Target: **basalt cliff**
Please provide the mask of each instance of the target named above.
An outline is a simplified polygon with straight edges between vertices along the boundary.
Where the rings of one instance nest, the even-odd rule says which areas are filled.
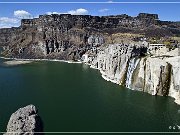
[[[40,15],[39,18],[29,19],[22,19],[20,27],[14,28],[8,28],[0,29],[0,45],[3,49],[2,54],[6,57],[26,59],[55,59],[64,60],[81,61],[91,66],[91,67],[99,69],[102,74],[102,77],[107,80],[127,87],[131,89],[147,92],[153,95],[169,96],[174,97],[176,103],[180,104],[180,47],[179,43],[180,39],[180,22],[160,21],[157,14],[152,14],[140,13],[137,17],[132,17],[127,15],[105,16],[76,15],[64,14],[59,15],[55,14],[49,15]]]

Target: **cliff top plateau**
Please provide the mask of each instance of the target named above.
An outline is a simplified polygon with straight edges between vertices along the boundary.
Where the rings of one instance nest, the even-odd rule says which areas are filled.
[[[129,16],[125,14],[120,15],[102,16],[80,15],[61,14],[41,15],[37,18],[31,19],[22,19],[20,27],[6,28],[0,29],[0,46],[4,46],[3,55],[7,57],[24,58],[48,58],[55,59],[75,60],[80,59],[82,55],[90,49],[95,51],[99,46],[117,43],[136,41],[139,41],[142,37],[150,42],[160,43],[165,41],[172,42],[168,37],[176,37],[179,41],[180,31],[180,23],[178,22],[163,21],[159,20],[158,15],[154,14],[140,13],[138,16],[134,17]]]

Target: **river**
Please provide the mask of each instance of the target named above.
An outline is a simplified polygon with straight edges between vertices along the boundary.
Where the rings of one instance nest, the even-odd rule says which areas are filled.
[[[30,63],[30,64],[14,66],[7,66],[3,64],[4,59],[0,59],[0,131],[5,131],[9,119],[12,113],[16,111],[18,108],[23,107],[29,104],[34,104],[38,109],[44,125],[44,131],[49,132],[53,131],[62,132],[84,132],[121,132],[125,131],[134,132],[145,132],[154,131],[158,132],[167,131],[177,131],[177,126],[175,130],[169,128],[175,125],[180,125],[180,106],[174,103],[173,99],[169,97],[153,96],[146,93],[131,90],[104,80],[98,70],[92,69],[88,66],[83,64],[72,64],[61,62],[52,62],[42,61]]]

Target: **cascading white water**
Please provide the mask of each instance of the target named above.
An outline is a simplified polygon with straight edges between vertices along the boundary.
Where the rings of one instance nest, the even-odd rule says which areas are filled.
[[[141,59],[132,58],[129,62],[129,64],[126,78],[126,87],[129,88],[131,87],[132,77],[133,73],[137,66],[140,60]]]

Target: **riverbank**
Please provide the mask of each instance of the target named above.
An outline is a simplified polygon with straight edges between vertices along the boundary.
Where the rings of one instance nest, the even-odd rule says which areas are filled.
[[[101,74],[101,76],[104,80],[109,81],[111,82],[119,85],[119,82],[115,80],[108,78],[106,73],[102,70],[98,68],[97,68],[94,66],[90,64],[86,63],[83,64],[85,64],[89,66],[90,66],[90,68],[94,69],[99,70],[99,71]]]
[[[14,60],[10,61],[5,61],[4,64],[11,66],[24,64],[28,64],[32,62],[33,61],[29,61],[17,60]]]
[[[77,63],[81,64],[83,62],[81,61],[69,61],[65,60],[51,59],[24,59],[14,58],[0,57],[0,58],[8,60],[12,60],[21,61],[32,61],[30,62],[35,61],[55,61],[60,62],[73,63]]]
[[[100,69],[97,68],[90,64],[83,62],[79,60],[80,61],[69,61],[65,60],[51,59],[22,59],[14,58],[0,57],[0,58],[9,60],[13,60],[11,61],[9,61],[3,62],[8,65],[13,65],[26,64],[30,63],[34,61],[53,61],[60,62],[71,63],[69,64],[73,63],[77,63],[81,64],[83,63],[89,66],[91,67],[89,68],[95,69],[100,71],[101,75],[104,80],[109,81],[116,84],[119,84],[119,82],[112,79],[107,78],[106,76],[107,76],[105,72],[104,72]]]

